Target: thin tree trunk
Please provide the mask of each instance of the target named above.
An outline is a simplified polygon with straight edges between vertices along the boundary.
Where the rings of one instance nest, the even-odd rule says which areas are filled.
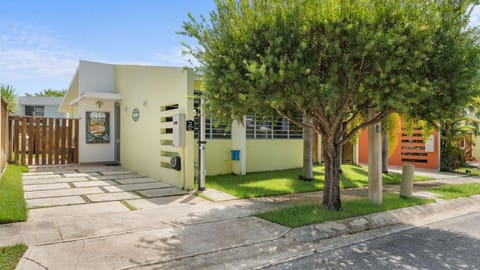
[[[382,137],[382,173],[388,173],[388,146],[389,148],[388,141],[388,129]]]
[[[302,174],[300,178],[303,180],[307,181],[311,181],[313,178],[313,162],[312,147],[313,129],[311,128],[304,127],[303,146],[303,167]],[[304,116],[303,122],[311,124],[313,122],[311,118]]]
[[[335,139],[333,137],[330,137],[326,134],[322,134],[322,148],[326,150],[324,151],[325,165],[325,179],[323,195],[323,206],[328,209],[340,210],[341,208],[340,187],[339,183],[340,171],[340,164],[339,160],[340,150],[342,146],[341,143],[335,143]]]

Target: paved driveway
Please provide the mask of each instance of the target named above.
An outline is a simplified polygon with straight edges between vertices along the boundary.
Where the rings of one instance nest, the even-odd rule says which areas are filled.
[[[33,219],[66,214],[71,215],[97,214],[99,213],[127,211],[150,208],[180,200],[188,193],[170,185],[135,173],[118,166],[49,166],[47,167],[32,167],[28,173],[24,173],[22,178],[24,186],[25,197],[29,208],[29,219]]]

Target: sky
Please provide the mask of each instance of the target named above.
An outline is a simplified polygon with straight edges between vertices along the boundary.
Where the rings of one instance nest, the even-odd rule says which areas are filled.
[[[214,0],[33,0],[0,0],[1,13],[0,18],[0,84],[12,85],[19,95],[39,92],[45,89],[68,89],[79,60],[85,60],[119,64],[134,64],[176,66],[184,66],[188,64],[188,56],[182,56],[182,41],[195,45],[194,41],[176,33],[182,30],[182,22],[188,20],[187,15],[190,11],[194,17],[201,15],[207,16],[215,7]]]
[[[12,85],[19,95],[39,92],[45,89],[67,89],[72,79],[79,60],[86,60],[117,64],[134,64],[176,66],[188,66],[188,57],[182,55],[182,41],[195,45],[195,41],[175,33],[182,30],[182,22],[188,19],[187,15],[190,11],[194,17],[207,16],[215,7],[214,0],[10,0],[0,0],[0,61],[0,84]],[[480,25],[480,8],[476,8],[472,15],[471,25]]]

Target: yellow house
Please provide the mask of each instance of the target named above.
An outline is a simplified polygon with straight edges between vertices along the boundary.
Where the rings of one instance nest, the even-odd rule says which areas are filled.
[[[198,151],[194,131],[187,131],[186,124],[191,124],[195,118],[194,89],[201,90],[201,81],[195,81],[191,70],[186,68],[131,65],[118,65],[84,61],[80,61],[74,76],[60,107],[59,111],[80,119],[79,132],[79,163],[117,163],[130,170],[184,189],[193,189],[198,159]],[[245,116],[242,123],[233,122],[231,130],[226,130],[215,124],[211,118],[206,117],[206,175],[235,173],[242,174],[252,172],[302,167],[302,130],[292,125],[284,119],[261,120],[253,116]]]

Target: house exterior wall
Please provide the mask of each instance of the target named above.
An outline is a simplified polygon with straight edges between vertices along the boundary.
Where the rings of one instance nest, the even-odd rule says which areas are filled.
[[[232,162],[231,158],[232,140],[216,139],[211,140],[207,140],[206,149],[206,153],[205,157],[206,161],[206,171],[207,175],[214,175],[227,174],[232,173]],[[198,161],[198,148],[195,144],[195,160]]]
[[[22,96],[17,99],[15,109],[15,115],[25,115],[25,106],[44,106],[44,117],[61,118],[67,117],[67,114],[60,113],[58,110],[63,98],[61,97],[55,97],[33,96]]]
[[[79,124],[79,162],[82,163],[107,162],[114,162],[114,133],[115,128],[114,113],[114,106],[115,102],[111,101],[104,101],[100,109],[95,100],[91,99],[87,99],[79,102],[78,110]],[[86,112],[90,111],[96,111],[109,112],[110,136],[110,143],[94,143],[96,144],[87,143],[86,136]]]
[[[388,165],[397,166],[401,166],[404,164],[410,164],[416,166],[414,167],[429,169],[439,169],[439,153],[438,132],[434,132],[433,137],[434,138],[433,145],[433,151],[431,152],[425,151],[425,142],[406,142],[410,140],[423,140],[423,136],[420,135],[421,131],[412,133],[416,136],[398,136],[400,141],[394,151],[388,159]],[[360,131],[360,134],[358,142],[358,159],[360,163],[368,163],[368,133],[366,129]],[[413,160],[423,161],[421,162],[411,161]],[[416,154],[420,156],[411,155],[412,154]],[[411,153],[408,155],[405,153]]]
[[[186,132],[186,147],[182,148],[172,146],[173,135],[165,132],[166,129],[172,128],[172,123],[166,120],[174,114],[181,113],[186,114],[186,120],[194,120],[193,100],[188,97],[193,96],[193,76],[191,71],[180,68],[134,66],[116,65],[115,70],[115,88],[122,97],[121,106],[121,117],[120,150],[121,164],[128,169],[182,188],[193,189],[194,165],[194,143],[193,132]],[[169,165],[170,156],[181,156],[182,164],[182,171],[172,170]],[[135,108],[139,110],[140,114],[138,121],[133,120],[132,113]],[[170,110],[165,110],[166,106],[178,104],[178,109]]]
[[[295,139],[285,140],[281,139],[267,140],[258,140],[248,139],[247,142],[247,163],[246,161],[247,172],[252,172],[276,170],[302,167],[303,159],[303,139]]]
[[[108,64],[85,61],[80,61],[78,72],[79,75],[78,84],[79,93],[80,95],[86,92],[95,92],[110,93],[114,93],[115,86],[114,77],[114,65]]]

